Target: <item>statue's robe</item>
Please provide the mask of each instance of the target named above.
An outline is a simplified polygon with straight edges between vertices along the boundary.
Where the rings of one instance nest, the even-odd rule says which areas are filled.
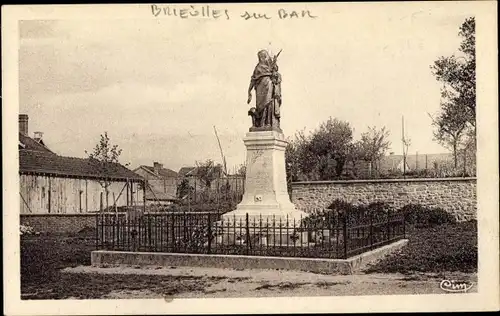
[[[271,81],[272,71],[270,65],[266,63],[262,62],[257,64],[255,68],[251,79],[253,80],[256,93],[256,110],[255,115],[256,121],[260,126],[271,125],[272,123],[274,99],[273,98],[274,86],[272,80]]]

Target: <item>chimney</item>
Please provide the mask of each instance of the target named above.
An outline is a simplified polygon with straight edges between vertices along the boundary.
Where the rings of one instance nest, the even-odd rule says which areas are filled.
[[[26,114],[19,114],[19,133],[23,134],[24,136],[28,136],[28,115]]]
[[[163,169],[163,164],[157,163],[159,162],[154,162],[153,164],[154,172],[157,174],[159,174],[160,170]]]
[[[41,132],[37,131],[39,132],[34,132],[34,140],[38,142],[42,141],[43,133],[44,132]]]

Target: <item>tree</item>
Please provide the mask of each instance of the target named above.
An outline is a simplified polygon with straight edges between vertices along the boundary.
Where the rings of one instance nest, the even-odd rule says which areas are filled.
[[[285,154],[288,181],[307,180],[326,180],[337,179],[344,176],[347,172],[345,166],[353,166],[348,170],[353,172],[346,176],[357,178],[357,170],[356,165],[358,161],[365,160],[374,162],[381,158],[389,148],[390,144],[388,140],[389,132],[385,127],[379,129],[375,127],[369,127],[367,132],[361,134],[361,140],[353,142],[353,129],[349,123],[331,117],[322,124],[318,128],[308,135],[303,130],[296,132],[293,139],[289,139]]]
[[[441,105],[440,112],[435,119],[433,117],[433,125],[436,129],[434,133],[435,139],[441,144],[453,150],[455,168],[457,165],[459,147],[464,136],[469,139],[465,141],[469,146],[469,148],[475,152],[476,124],[476,64],[475,41],[475,18],[471,17],[466,19],[460,27],[458,35],[463,38],[459,48],[460,56],[453,55],[448,57],[441,57],[437,59],[431,67],[432,72],[438,81],[443,83],[441,94]],[[467,132],[468,129],[473,129],[472,133]]]
[[[356,146],[352,149],[354,152],[354,157],[359,158],[366,161],[370,163],[370,176],[375,163],[379,161],[385,154],[389,148],[391,143],[388,139],[390,134],[388,130],[384,127],[378,129],[375,127],[368,127],[368,132],[362,133],[360,141],[356,143]]]
[[[359,176],[357,172],[358,172],[357,165],[360,160],[364,160],[364,155],[362,151],[361,141],[358,140],[350,145],[348,151],[347,160],[347,164],[351,164],[351,172],[350,176],[351,176],[356,179]]]
[[[188,180],[187,179],[183,179],[179,184],[177,187],[177,191],[176,193],[178,198],[182,199],[186,196],[194,191],[194,188],[191,186],[190,185]]]
[[[433,126],[435,127],[434,133],[434,138],[438,143],[452,151],[454,158],[454,167],[457,168],[458,162],[458,152],[463,139],[466,135],[468,124],[463,107],[459,105],[451,105],[447,103],[442,103],[440,112],[435,119],[431,116]]]
[[[117,145],[112,145],[109,137],[107,132],[105,130],[104,134],[101,134],[99,143],[96,145],[91,153],[85,151],[89,158],[93,169],[99,174],[103,175],[104,180],[99,180],[100,185],[104,188],[106,196],[106,207],[110,206],[108,202],[109,192],[109,187],[111,182],[106,176],[113,172],[117,170],[121,167],[119,163],[119,157],[122,151]]]
[[[476,140],[475,136],[474,129],[468,128],[464,134],[463,139],[461,143],[461,147],[458,151],[457,155],[457,159],[459,162],[455,169],[459,169],[462,170],[462,176],[475,176],[476,174]]]
[[[296,133],[294,139],[290,141],[285,153],[287,171],[287,175],[294,181],[301,177],[324,180],[337,178],[341,176],[349,156],[349,152],[353,136],[353,130],[348,122],[338,120],[330,117],[327,121],[321,124],[320,127],[307,136],[303,130]]]
[[[215,165],[214,161],[210,159],[209,159],[204,162],[198,162],[196,163],[197,167],[196,175],[205,185],[207,189],[211,187],[211,185],[212,181],[213,181],[221,176],[222,168],[223,167],[219,164]]]
[[[348,157],[349,149],[353,139],[353,130],[348,122],[339,120],[335,118],[330,118],[322,124],[313,134],[310,140],[308,148],[312,155],[317,167],[317,171],[321,180],[336,178],[341,176],[343,170]]]
[[[461,106],[465,113],[468,123],[475,127],[476,121],[476,65],[475,42],[475,18],[472,17],[465,20],[460,29],[458,34],[463,38],[459,50],[463,56],[458,56],[441,57],[435,61],[431,68],[437,80],[443,83],[442,96],[444,100],[448,101],[450,106]]]
[[[293,139],[288,139],[288,144],[285,151],[286,170],[288,179],[289,182],[298,181],[301,176],[307,174],[312,170],[313,166],[313,162],[309,159],[310,153],[306,151],[309,140],[305,134],[304,130],[296,132]]]
[[[237,175],[243,177],[247,176],[246,175],[246,165],[242,164],[238,167],[236,174]]]

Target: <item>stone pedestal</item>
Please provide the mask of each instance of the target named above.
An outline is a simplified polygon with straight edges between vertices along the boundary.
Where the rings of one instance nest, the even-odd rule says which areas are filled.
[[[285,149],[287,145],[283,133],[273,130],[270,131],[252,131],[247,133],[244,139],[244,143],[247,149],[246,170],[245,191],[241,202],[234,211],[227,213],[222,216],[223,222],[228,223],[233,223],[237,226],[246,222],[246,214],[247,214],[252,227],[254,222],[258,225],[271,225],[275,223],[276,227],[279,227],[279,223],[290,228],[294,227],[294,221],[297,227],[301,219],[308,215],[304,212],[296,209],[289,197],[287,187],[285,163]]]

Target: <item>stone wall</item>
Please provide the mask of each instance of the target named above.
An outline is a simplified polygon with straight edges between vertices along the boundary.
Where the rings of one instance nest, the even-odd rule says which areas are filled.
[[[96,214],[20,214],[20,224],[33,227],[35,232],[46,233],[76,233],[85,228],[96,228]]]
[[[430,207],[439,207],[453,214],[460,220],[476,218],[477,203],[476,196],[476,178],[445,178],[443,179],[396,179],[374,180],[328,181],[297,182],[292,184],[292,200],[298,209],[310,212],[328,207],[330,203],[336,199],[340,199],[357,205],[380,201],[390,203],[397,208],[410,204],[418,204]]]

